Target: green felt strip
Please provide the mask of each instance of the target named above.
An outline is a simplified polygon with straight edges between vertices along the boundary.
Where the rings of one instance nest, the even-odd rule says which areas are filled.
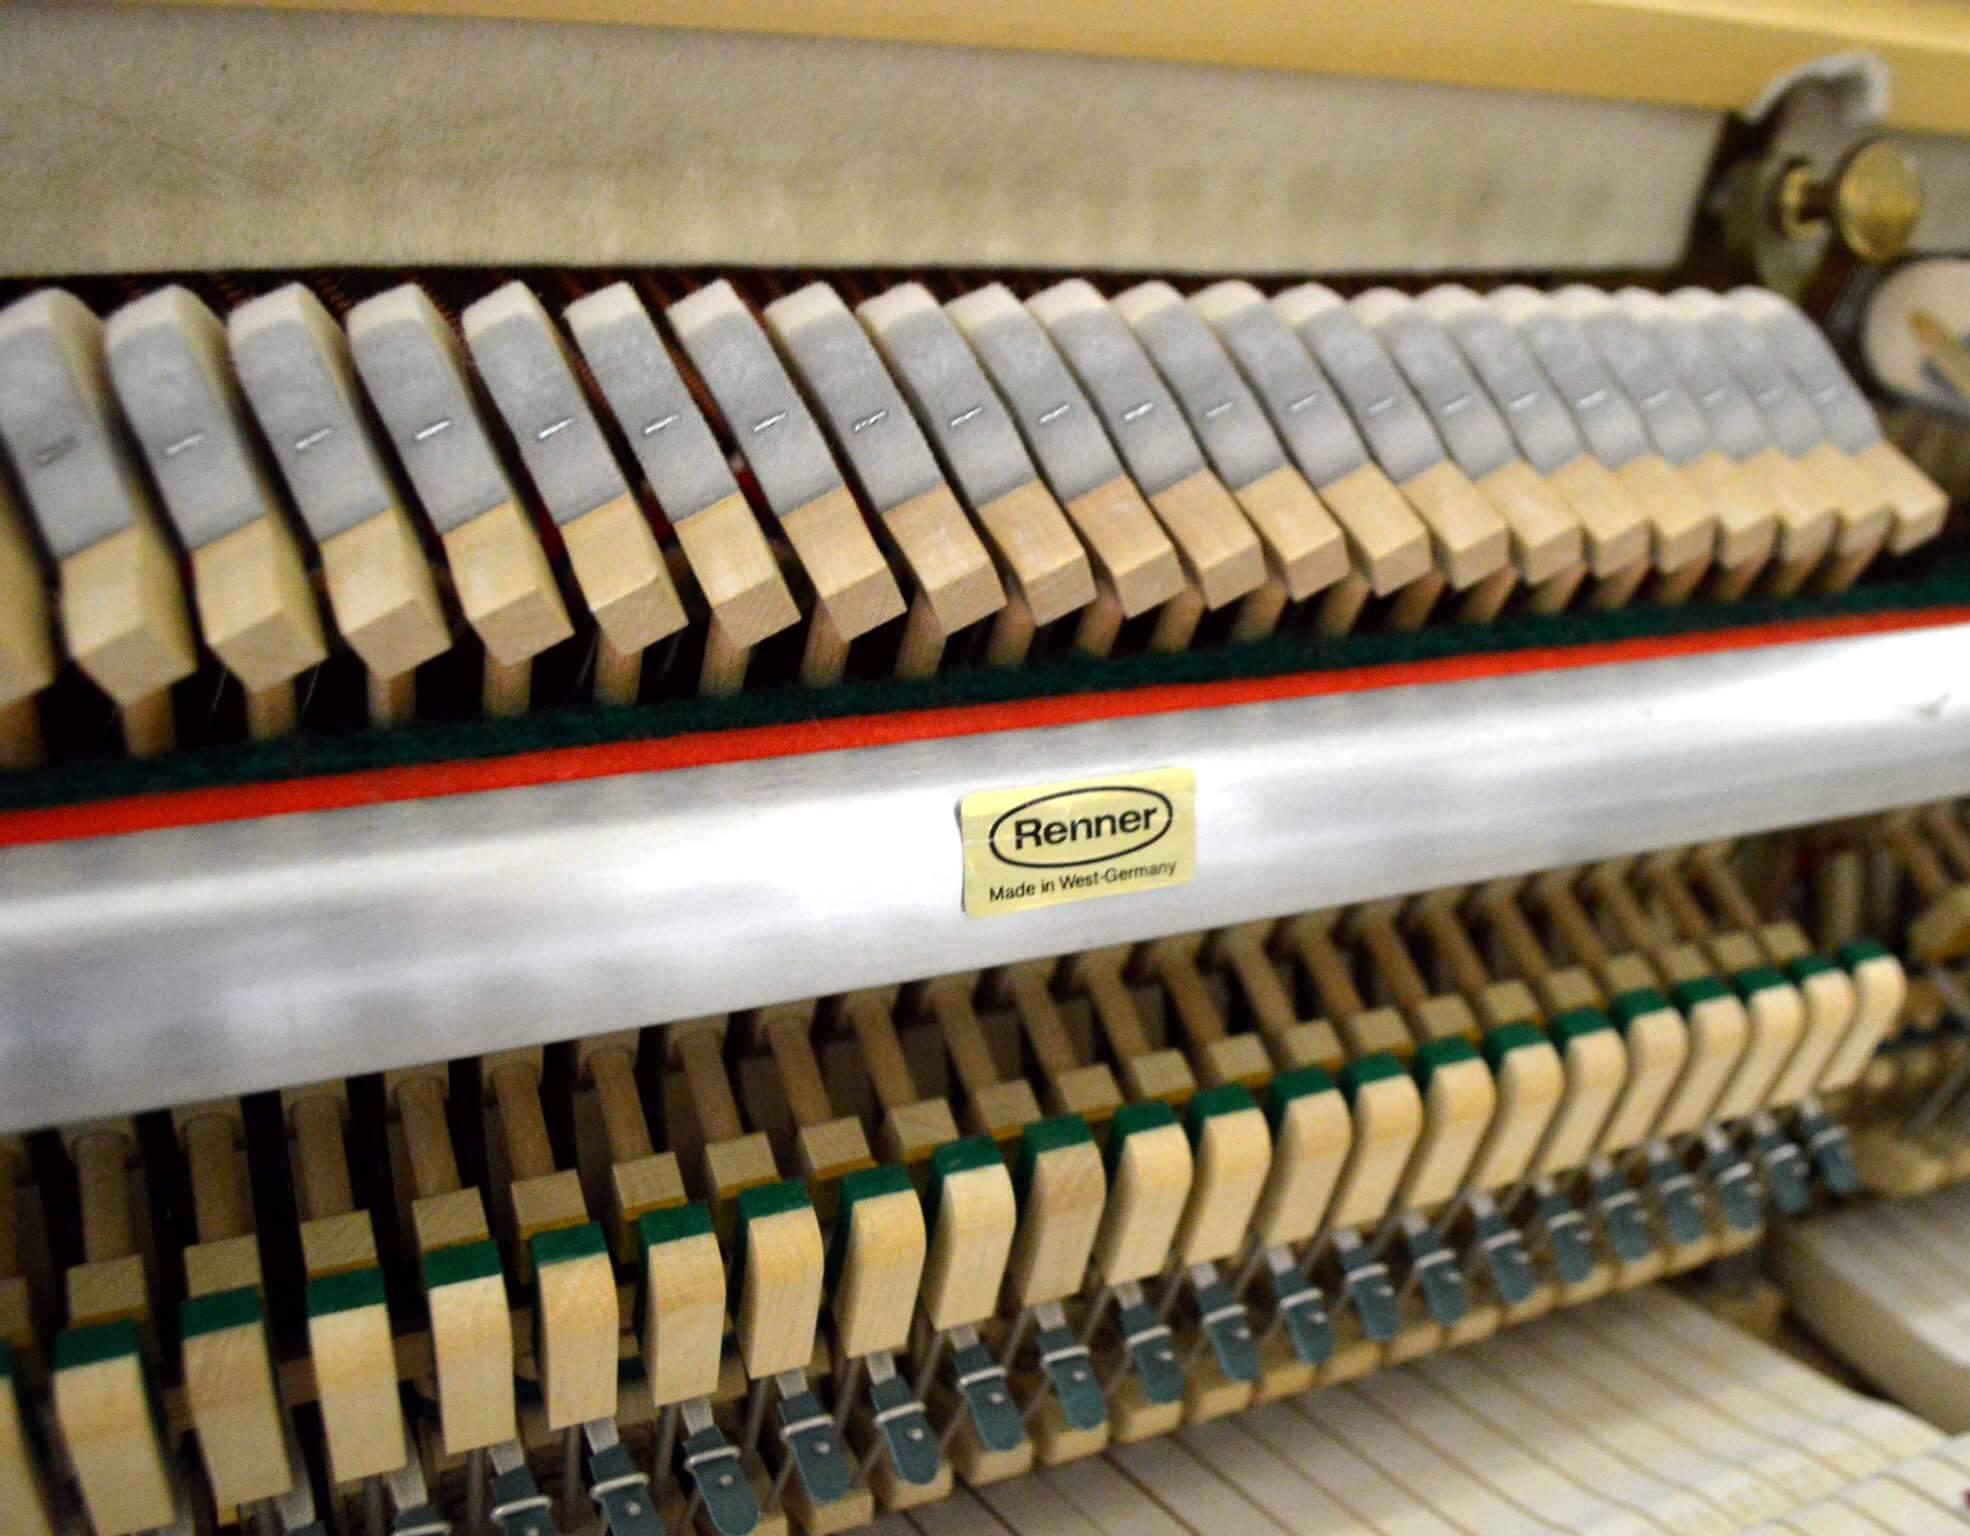
[[[1595,1009],[1583,1008],[1565,1011],[1548,1022],[1548,1033],[1556,1045],[1562,1049],[1575,1038],[1612,1029],[1612,1024],[1606,1015]]]
[[[1611,1004],[1610,1013],[1617,1024],[1625,1030],[1634,1020],[1650,1013],[1669,1010],[1672,1006],[1667,996],[1656,988],[1640,988],[1621,993]]]
[[[1049,1152],[1070,1146],[1093,1143],[1092,1131],[1081,1116],[1070,1113],[1035,1122],[1025,1127],[1021,1135],[1018,1157],[1014,1169],[1015,1194],[1022,1208],[1026,1201],[1034,1171],[1040,1158]]]
[[[385,1305],[385,1286],[380,1268],[370,1267],[308,1280],[306,1294],[306,1313],[311,1318],[365,1307]]]
[[[1267,1089],[1266,1110],[1269,1124],[1276,1133],[1286,1112],[1296,1100],[1318,1094],[1337,1091],[1333,1078],[1321,1067],[1314,1065],[1287,1072],[1274,1079]]]
[[[500,1253],[494,1241],[486,1240],[452,1245],[424,1255],[422,1270],[426,1292],[435,1291],[445,1286],[470,1282],[503,1275]]]
[[[1005,1166],[998,1147],[988,1135],[960,1139],[935,1148],[929,1159],[929,1175],[925,1201],[928,1211],[934,1215],[941,1211],[946,1182],[966,1173]]]
[[[246,1286],[187,1299],[180,1308],[180,1332],[182,1338],[187,1339],[240,1327],[260,1326],[264,1319],[261,1293],[257,1286]]]
[[[57,1336],[54,1363],[56,1371],[80,1368],[110,1360],[141,1356],[141,1335],[135,1321],[121,1320],[112,1322],[64,1330]]]
[[[846,1261],[856,1206],[869,1201],[907,1194],[913,1201],[917,1197],[907,1169],[900,1165],[886,1164],[855,1171],[843,1176],[838,1183],[838,1200],[831,1239],[825,1260],[824,1283],[830,1295],[834,1290]]]
[[[708,1206],[702,1202],[691,1202],[645,1213],[638,1220],[639,1241],[645,1250],[693,1237],[713,1235],[714,1226]]]
[[[1455,1037],[1430,1041],[1418,1050],[1412,1068],[1420,1090],[1426,1093],[1430,1083],[1436,1072],[1449,1066],[1477,1060],[1478,1054],[1468,1041]]]
[[[1838,969],[1834,962],[1826,956],[1816,953],[1808,953],[1789,962],[1784,966],[1784,974],[1796,984],[1802,984],[1811,977]]]
[[[1732,984],[1740,996],[1747,999],[1760,991],[1787,986],[1787,981],[1777,968],[1769,965],[1761,965],[1743,969],[1732,978]]]
[[[743,1294],[750,1225],[753,1220],[764,1220],[804,1209],[812,1210],[811,1196],[800,1181],[789,1180],[754,1187],[741,1192],[736,1203],[736,1228],[729,1283],[730,1293],[736,1297]]]
[[[1482,1043],[1483,1055],[1495,1071],[1506,1055],[1515,1050],[1548,1043],[1548,1037],[1536,1024],[1520,1021],[1497,1027],[1485,1033]]]
[[[1228,1083],[1200,1091],[1192,1097],[1186,1113],[1187,1127],[1193,1140],[1200,1134],[1205,1122],[1214,1117],[1237,1113],[1258,1108],[1257,1102],[1248,1089],[1237,1083]]]
[[[536,1233],[529,1245],[536,1270],[558,1264],[599,1256],[606,1258],[608,1254],[607,1244],[599,1224],[591,1222],[579,1225]]]
[[[1374,1082],[1405,1075],[1405,1068],[1394,1055],[1387,1053],[1375,1053],[1351,1061],[1343,1068],[1339,1085],[1351,1104],[1360,1089]]]
[[[1889,952],[1883,945],[1873,939],[1859,939],[1843,945],[1837,952],[1836,958],[1842,967],[1852,970],[1869,961],[1887,956]]]
[[[519,753],[654,739],[710,731],[1163,685],[1185,685],[1707,633],[1775,623],[1931,609],[1970,603],[1970,557],[1955,555],[1932,561],[1925,555],[1843,594],[1661,607],[1641,603],[1615,611],[1517,616],[1477,627],[1444,623],[1405,633],[1371,632],[1332,638],[1285,632],[1255,643],[1179,653],[1095,659],[1076,655],[1016,668],[957,668],[922,681],[886,679],[813,690],[790,683],[722,698],[684,697],[628,708],[573,707],[507,719],[429,720],[344,732],[305,731],[281,740],[191,748],[148,759],[109,753],[86,761],[66,758],[34,772],[0,775],[0,812],[197,788],[223,787],[404,766],[484,759]]]
[[[1114,1179],[1118,1157],[1129,1137],[1177,1124],[1176,1114],[1168,1104],[1160,1100],[1149,1100],[1126,1105],[1116,1111],[1111,1120],[1105,1156],[1109,1179]]]
[[[1722,981],[1712,976],[1704,976],[1675,984],[1672,995],[1677,1006],[1687,1013],[1706,1002],[1731,995],[1730,990]]]

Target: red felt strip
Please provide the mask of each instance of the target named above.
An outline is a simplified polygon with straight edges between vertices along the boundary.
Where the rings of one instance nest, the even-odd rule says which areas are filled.
[[[1691,634],[1466,655],[1434,660],[1190,684],[1174,684],[696,733],[661,739],[541,750],[491,758],[392,767],[263,783],[168,792],[0,814],[0,847],[114,836],[165,828],[235,821],[841,750],[1408,686],[1430,685],[1714,653],[1969,623],[1970,607],[1955,606],[1886,614],[1837,616]]]

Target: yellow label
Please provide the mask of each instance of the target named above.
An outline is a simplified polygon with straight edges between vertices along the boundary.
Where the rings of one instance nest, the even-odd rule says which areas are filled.
[[[960,822],[964,859],[964,908],[969,916],[986,916],[1182,884],[1193,876],[1195,864],[1195,776],[1187,769],[1157,769],[1061,783],[975,792],[960,802]]]

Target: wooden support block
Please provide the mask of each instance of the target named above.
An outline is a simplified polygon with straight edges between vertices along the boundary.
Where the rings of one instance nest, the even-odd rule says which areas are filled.
[[[616,1414],[618,1394],[617,1386],[620,1322],[614,1272],[603,1233],[596,1223],[542,1230],[527,1242],[535,1293],[535,1332],[548,1428],[558,1430]]]
[[[787,1370],[807,1368],[812,1357],[823,1288],[824,1255],[819,1224],[805,1189],[791,1182],[755,1187],[738,1196],[738,1274],[733,1285],[740,1292],[737,1319],[740,1350],[749,1377],[755,1381]]]
[[[780,526],[792,545],[819,600],[844,640],[851,640],[903,613],[904,603],[894,577],[871,538],[861,512],[844,485],[784,514]]]
[[[1427,1213],[1447,1202],[1462,1185],[1479,1146],[1490,1127],[1496,1107],[1496,1091],[1490,1069],[1463,1041],[1435,1042],[1418,1053],[1416,1075],[1419,1080],[1422,1109],[1422,1129],[1394,1197],[1395,1208],[1406,1212]]]
[[[1822,439],[1797,460],[1800,468],[1818,485],[1839,511],[1833,548],[1838,555],[1876,550],[1886,541],[1893,521],[1894,507],[1876,479],[1857,466],[1853,458],[1829,439]]]
[[[271,514],[192,550],[191,563],[202,631],[208,646],[249,691],[258,692],[273,688],[324,659],[326,651],[312,589],[291,531]]]
[[[319,553],[337,629],[373,674],[387,679],[403,675],[450,646],[449,626],[432,578],[431,563],[405,511],[393,505],[368,520],[322,540]],[[539,585],[545,561],[532,574],[535,602],[552,608]],[[568,631],[564,610],[558,624],[547,622],[532,637]],[[482,586],[471,593],[480,617],[490,619]],[[508,634],[501,649],[511,654],[516,644]]]
[[[507,666],[518,665],[573,634],[572,625],[537,536],[519,504],[506,501],[443,532],[442,540],[464,616],[494,657]]]
[[[675,1155],[665,1151],[632,1161],[612,1164],[610,1171],[610,1228],[623,1234],[616,1246],[617,1254],[635,1257],[637,1225],[644,1215],[685,1204],[686,1194],[681,1170]]]
[[[1735,1071],[1721,1093],[1714,1113],[1721,1120],[1742,1118],[1767,1104],[1774,1082],[1804,1035],[1806,1016],[1804,1003],[1797,989],[1770,970],[1755,973],[1765,984],[1752,983],[1744,988],[1743,1005],[1747,1019],[1748,1043]]]
[[[1692,562],[1710,557],[1716,534],[1715,512],[1704,497],[1664,459],[1653,453],[1638,456],[1615,469],[1616,477],[1643,510],[1652,530],[1652,556],[1657,572],[1681,571]]]
[[[1825,1066],[1818,1082],[1819,1092],[1835,1092],[1853,1085],[1901,1016],[1908,994],[1908,979],[1900,962],[1875,944],[1864,947],[1850,946],[1839,956],[1852,978],[1856,996],[1856,1014],[1852,1025]]]
[[[1202,469],[1149,495],[1147,499],[1181,555],[1187,572],[1199,589],[1207,607],[1215,609],[1256,589],[1265,577],[1264,553],[1255,535],[1222,483],[1210,471]]]
[[[460,1235],[445,1246],[424,1245],[422,1270],[429,1317],[445,1453],[454,1456],[512,1439],[517,1434],[513,1385],[514,1347],[505,1281],[499,1252],[487,1233],[477,1191],[464,1191],[417,1203],[422,1209],[452,1201],[459,1215],[449,1218],[432,1209],[419,1210],[419,1242],[443,1229]]]
[[[1357,569],[1364,573],[1375,596],[1387,596],[1424,576],[1430,568],[1431,554],[1429,533],[1410,504],[1377,465],[1365,463],[1338,479],[1319,488],[1322,498],[1346,532]]]
[[[179,1511],[164,1427],[158,1418],[136,1325],[126,1322],[70,1329],[57,1338],[52,1390],[55,1415],[93,1529],[101,1536],[129,1536],[174,1523]]]
[[[736,646],[753,646],[797,621],[799,612],[750,505],[737,491],[672,525],[696,579],[717,620]]]
[[[1583,528],[1589,570],[1596,579],[1607,579],[1648,559],[1652,532],[1646,513],[1623,483],[1592,454],[1581,454],[1548,475],[1547,481],[1566,502]]]
[[[1230,1260],[1240,1251],[1267,1183],[1273,1160],[1273,1144],[1266,1118],[1249,1091],[1236,1083],[1204,1091],[1191,1101],[1189,1116],[1194,1147],[1194,1179],[1176,1238],[1176,1258],[1183,1265]]]
[[[174,554],[153,521],[143,518],[60,562],[61,609],[68,652],[80,668],[120,705],[135,705],[193,672],[196,653]]]
[[[406,1443],[399,1396],[396,1359],[382,1273],[374,1265],[373,1243],[370,1265],[329,1274],[311,1273],[306,1297],[309,1345],[333,1481],[346,1484],[393,1470],[405,1463]]]
[[[1477,488],[1505,520],[1511,536],[1512,558],[1522,580],[1529,584],[1542,583],[1580,562],[1586,549],[1581,527],[1568,502],[1522,459],[1514,459],[1476,481]]]
[[[1466,475],[1446,458],[1399,484],[1401,492],[1429,529],[1436,565],[1454,590],[1463,591],[1492,575],[1505,565],[1510,549],[1510,534],[1505,524]]]
[[[835,1221],[830,1268],[834,1276],[833,1307],[840,1348],[850,1359],[906,1345],[927,1254],[927,1236],[921,1204],[904,1168],[891,1164],[850,1173],[840,1180],[839,1205]]]
[[[1566,1088],[1530,1168],[1533,1177],[1549,1176],[1582,1166],[1595,1148],[1597,1137],[1623,1087],[1628,1071],[1627,1051],[1620,1035],[1599,1019],[1590,1020],[1585,1027],[1575,1027],[1577,1017],[1560,1016],[1553,1021],[1554,1036],[1564,1068]]]
[[[149,1324],[149,1290],[141,1254],[128,1254],[116,1259],[94,1261],[71,1267],[66,1273],[66,1300],[71,1326],[79,1328],[120,1321]]]
[[[1111,1285],[1148,1279],[1162,1271],[1186,1207],[1194,1176],[1193,1153],[1181,1126],[1166,1104],[1153,1100],[1125,1106],[1116,1112],[1109,1136],[1110,1191],[1095,1247],[1094,1262],[1104,1282]]]
[[[1073,1115],[1030,1124],[1022,1136],[1018,1157],[1019,1226],[1008,1273],[1008,1293],[1018,1306],[1027,1307],[1068,1296],[1079,1289],[1103,1221],[1108,1184],[1102,1157],[1085,1123]]]
[[[1377,1222],[1388,1210],[1400,1178],[1423,1131],[1424,1107],[1415,1080],[1389,1056],[1352,1063],[1343,1075],[1343,1090],[1349,1094],[1354,1128],[1348,1155],[1329,1209],[1328,1226],[1341,1231]]]
[[[1896,522],[1888,543],[1891,553],[1902,554],[1933,539],[1942,528],[1949,499],[1939,486],[1885,437],[1856,454],[1856,463],[1873,478],[1896,509]]]
[[[1036,624],[1043,625],[1086,606],[1095,596],[1095,583],[1088,557],[1059,503],[1041,482],[1035,479],[977,507],[977,519],[1002,557],[1019,593],[1025,598]]]
[[[652,1399],[660,1407],[714,1394],[718,1384],[726,1299],[725,1269],[707,1206],[688,1203],[648,1213],[637,1224],[642,1247],[646,1302],[642,1338],[642,1357]]]
[[[929,1326],[936,1331],[982,1321],[994,1313],[1018,1226],[1018,1206],[1010,1173],[990,1138],[977,1137],[942,1145],[931,1157],[931,1187],[925,1199],[932,1217],[921,1286],[923,1310]]]
[[[1322,1223],[1339,1180],[1353,1136],[1353,1122],[1345,1100],[1324,1069],[1310,1066],[1281,1074],[1268,1090],[1268,1108],[1273,1140],[1273,1160],[1251,1222],[1256,1239],[1266,1247],[1298,1245],[1311,1239]]]
[[[214,1500],[223,1509],[283,1495],[294,1482],[287,1455],[285,1412],[277,1388],[262,1294],[257,1283],[224,1290],[194,1293],[180,1312],[181,1366],[185,1391]]]
[[[550,1174],[528,1178],[516,1178],[508,1188],[516,1239],[524,1247],[530,1246],[534,1238],[548,1232],[584,1226],[590,1220],[578,1173],[573,1170],[563,1170]],[[523,1266],[521,1279],[527,1278],[528,1270]]]
[[[599,628],[615,648],[625,654],[639,651],[684,627],[687,616],[647,519],[633,495],[625,493],[559,525],[579,587]]]
[[[1737,590],[1749,586],[1749,577],[1764,567],[1776,550],[1780,558],[1816,559],[1819,551],[1788,557],[1787,545],[1808,551],[1816,534],[1830,531],[1830,524],[1796,531],[1774,516],[1775,498],[1744,471],[1745,467],[1714,449],[1678,466],[1680,472],[1707,502],[1718,518],[1714,562]]]
[[[1532,1028],[1524,1028],[1487,1043],[1485,1049],[1497,1088],[1497,1110],[1470,1169],[1470,1187],[1491,1192],[1524,1179],[1558,1108],[1568,1093],[1568,1075],[1557,1051]]]
[[[310,1351],[333,1479],[344,1484],[391,1470],[403,1464],[405,1447],[393,1337],[369,1214],[357,1211],[303,1222],[301,1232],[304,1263],[309,1277],[306,1306]]]

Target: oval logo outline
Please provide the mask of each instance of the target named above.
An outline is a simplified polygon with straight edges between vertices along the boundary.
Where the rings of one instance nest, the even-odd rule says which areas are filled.
[[[1034,797],[1001,813],[989,828],[986,841],[996,859],[1012,867],[1032,869],[1065,869],[1105,863],[1143,851],[1168,835],[1175,823],[1175,807],[1170,797],[1160,791],[1137,785],[1108,784],[1079,786]],[[1058,860],[1035,860],[1015,857],[1005,852],[998,841],[1000,832],[1010,818],[1049,802],[1100,794],[1114,794],[1145,797],[1160,804],[1164,813],[1162,827],[1136,844],[1085,858]]]

